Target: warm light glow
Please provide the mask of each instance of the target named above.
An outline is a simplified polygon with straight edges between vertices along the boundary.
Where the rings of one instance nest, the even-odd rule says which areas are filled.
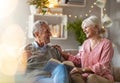
[[[88,14],[85,14],[85,16],[88,16]]]
[[[95,7],[93,6],[92,4],[91,8]]]
[[[61,30],[60,25],[51,25],[50,27],[52,35],[52,37],[60,37],[60,28]]]
[[[77,18],[77,16],[73,16],[76,18]]]
[[[52,3],[50,3],[49,6],[49,8],[54,8],[54,4]]]
[[[13,12],[16,7],[16,6],[18,2],[18,0],[0,0],[0,19],[8,16]]]
[[[50,4],[49,2],[49,8],[53,8],[58,5],[58,1],[56,0],[49,0]]]
[[[104,11],[106,11],[106,8],[104,8]]]
[[[58,33],[54,33],[53,32],[52,37],[59,37],[59,34]]]
[[[22,48],[25,43],[25,35],[23,31],[19,25],[13,24],[15,25],[9,25],[8,28],[6,28],[3,32],[2,37],[1,35],[0,50],[0,72],[1,72],[7,75],[14,75],[16,73],[17,69],[18,62],[20,57],[19,55],[20,55],[19,53],[21,46]]]
[[[70,17],[71,17],[71,15],[67,15]]]
[[[83,17],[81,14],[80,17]]]
[[[91,13],[91,10],[89,10],[89,13]]]
[[[96,5],[95,1],[94,4],[95,5]]]

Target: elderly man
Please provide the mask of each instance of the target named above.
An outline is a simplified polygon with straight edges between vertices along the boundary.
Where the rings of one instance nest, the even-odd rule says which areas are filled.
[[[47,23],[48,22],[46,22],[42,20],[39,20],[35,22],[33,28],[33,33],[34,39],[35,41],[33,43],[29,44],[24,48],[25,52],[24,51],[24,56],[27,56],[27,66],[25,75],[26,79],[27,82],[25,83],[69,83],[68,77],[68,73],[65,66],[62,64],[60,64],[56,66],[52,67],[54,65],[49,65],[46,69],[46,64],[48,64],[49,59],[53,58],[56,59],[60,60],[61,59],[60,56],[59,51],[55,48],[47,44],[50,43],[50,38],[51,34],[50,29]]]

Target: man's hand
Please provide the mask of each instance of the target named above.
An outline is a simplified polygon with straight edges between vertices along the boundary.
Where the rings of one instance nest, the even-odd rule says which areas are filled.
[[[59,45],[53,45],[53,47],[57,49],[63,58],[67,60],[69,56],[69,54],[65,52],[64,53]]]
[[[53,45],[52,47],[56,48],[62,55],[62,50],[60,46],[58,45]]]

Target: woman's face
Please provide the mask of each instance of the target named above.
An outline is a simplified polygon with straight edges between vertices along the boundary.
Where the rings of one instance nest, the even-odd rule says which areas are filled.
[[[89,38],[93,37],[97,35],[97,31],[98,31],[96,27],[92,25],[84,25],[83,30],[86,35],[87,38]]]
[[[42,24],[42,28],[41,31],[38,32],[36,37],[36,41],[37,41],[39,45],[47,44],[50,43],[50,38],[51,34],[49,26],[46,24]]]

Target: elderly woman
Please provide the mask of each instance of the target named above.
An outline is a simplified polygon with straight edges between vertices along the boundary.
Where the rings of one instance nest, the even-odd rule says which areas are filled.
[[[73,83],[104,83],[112,83],[113,81],[113,77],[111,73],[111,65],[110,67],[111,60],[113,56],[113,50],[112,43],[108,39],[101,37],[101,30],[99,19],[95,16],[91,16],[87,18],[82,22],[82,27],[84,32],[85,32],[87,39],[83,44],[81,49],[79,51],[77,55],[75,56],[61,52],[63,57],[67,60],[69,60],[73,62],[74,64],[80,66],[78,67],[74,67],[71,71],[71,76]],[[75,73],[79,73],[80,74],[75,74]]]

